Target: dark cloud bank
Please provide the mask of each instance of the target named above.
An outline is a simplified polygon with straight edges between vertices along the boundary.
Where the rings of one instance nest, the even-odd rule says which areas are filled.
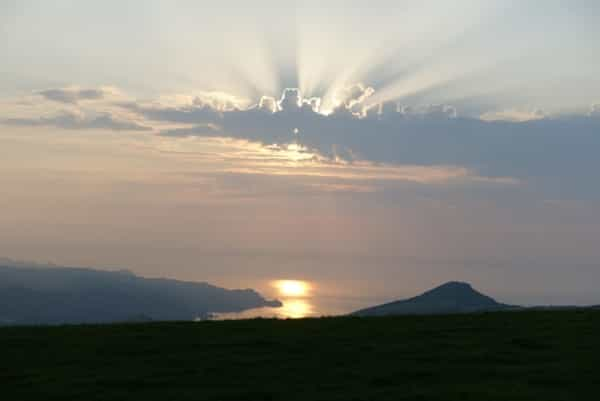
[[[51,117],[4,119],[3,124],[22,126],[53,126],[65,129],[101,129],[139,131],[153,131],[167,137],[229,137],[258,142],[266,145],[298,143],[327,157],[395,164],[460,166],[476,171],[479,175],[492,178],[509,177],[518,181],[537,184],[557,194],[585,193],[600,197],[600,193],[594,184],[600,164],[597,154],[600,149],[600,105],[593,105],[587,114],[553,117],[537,115],[535,120],[519,122],[503,121],[488,121],[478,118],[460,116],[452,106],[440,105],[412,108],[392,103],[367,106],[373,89],[358,85],[346,89],[339,106],[327,113],[320,112],[320,98],[303,99],[297,89],[287,89],[281,98],[263,97],[254,107],[238,108],[229,101],[221,105],[213,99],[197,99],[185,106],[161,106],[132,102],[111,104],[140,118],[124,119],[113,112],[81,113],[66,111]],[[91,101],[106,98],[105,89],[47,89],[37,93],[53,101],[74,104],[83,100]],[[158,129],[156,123],[172,123],[180,128]]]
[[[588,187],[595,180],[600,164],[597,153],[600,149],[600,120],[595,106],[588,115],[549,117],[523,122],[491,121],[459,116],[453,107],[444,105],[416,108],[400,107],[395,104],[373,107],[366,111],[360,109],[362,93],[354,96],[327,115],[317,113],[314,99],[302,100],[297,90],[287,90],[281,100],[263,99],[257,106],[246,109],[219,110],[201,102],[181,108],[169,107],[164,108],[146,107],[131,103],[122,106],[150,120],[189,124],[186,128],[163,130],[160,135],[175,137],[180,136],[231,137],[268,144],[281,144],[297,142],[326,156],[343,158],[347,160],[361,159],[375,162],[424,165],[453,165],[471,168],[488,177],[509,177],[548,183],[566,189],[574,185],[580,189]]]

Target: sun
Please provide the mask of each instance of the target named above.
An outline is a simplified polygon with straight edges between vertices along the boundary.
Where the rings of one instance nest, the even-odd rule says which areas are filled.
[[[306,296],[310,290],[310,286],[307,282],[299,280],[276,280],[274,284],[281,296],[290,297],[299,297]]]

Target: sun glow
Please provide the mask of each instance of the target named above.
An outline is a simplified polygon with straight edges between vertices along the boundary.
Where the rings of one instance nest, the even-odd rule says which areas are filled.
[[[302,297],[307,296],[310,290],[310,286],[307,282],[299,280],[276,280],[273,284],[277,289],[280,295],[284,297]]]
[[[300,318],[310,316],[313,312],[312,304],[310,302],[312,286],[308,281],[285,279],[283,280],[274,280],[271,284],[277,291],[283,303],[283,306],[277,311],[277,315],[288,318]]]

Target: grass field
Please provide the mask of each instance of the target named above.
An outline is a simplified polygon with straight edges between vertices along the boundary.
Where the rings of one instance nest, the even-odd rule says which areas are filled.
[[[48,327],[0,327],[0,399],[10,401],[43,400],[236,400],[484,400],[594,400],[600,397],[600,310],[557,311],[502,312],[469,315],[373,318],[332,318],[289,320],[257,320]]]

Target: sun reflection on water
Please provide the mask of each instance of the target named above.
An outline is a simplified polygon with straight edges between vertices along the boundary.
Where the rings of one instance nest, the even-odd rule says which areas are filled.
[[[311,303],[304,299],[292,299],[290,300],[283,300],[283,307],[278,308],[277,312],[280,317],[289,318],[301,318],[311,316],[313,313],[313,307]]]
[[[282,279],[269,281],[269,287],[276,291],[275,297],[281,301],[282,307],[265,307],[252,309],[237,313],[222,313],[215,316],[216,319],[241,319],[261,317],[268,318],[300,318],[313,316],[317,313],[312,299],[315,286],[310,282],[302,280]]]

